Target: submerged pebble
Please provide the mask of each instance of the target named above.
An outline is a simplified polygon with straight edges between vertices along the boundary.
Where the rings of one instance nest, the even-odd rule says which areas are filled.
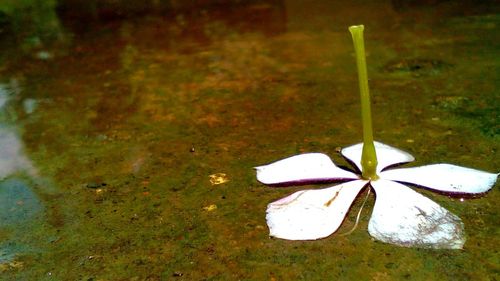
[[[211,184],[213,185],[217,185],[225,183],[229,181],[229,177],[224,173],[218,173],[210,175],[209,174],[209,179]]]
[[[414,76],[423,76],[437,74],[451,67],[452,65],[441,60],[422,58],[414,58],[412,59],[402,59],[394,60],[389,62],[383,67],[384,71],[391,73],[408,73]]]
[[[88,183],[87,183],[86,187],[88,188],[95,189],[102,188],[108,185],[104,182],[90,182]]]

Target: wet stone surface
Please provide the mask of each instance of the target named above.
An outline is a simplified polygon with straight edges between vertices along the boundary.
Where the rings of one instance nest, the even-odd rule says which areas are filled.
[[[375,199],[371,195],[362,210],[358,228],[347,236],[334,235],[317,241],[288,241],[270,238],[264,215],[268,203],[299,189],[265,187],[256,181],[254,167],[303,152],[322,152],[332,156],[337,163],[348,166],[334,151],[361,141],[358,82],[349,25],[364,23],[375,139],[407,151],[416,156],[415,166],[442,161],[497,173],[500,166],[498,70],[498,29],[500,17],[489,9],[495,5],[469,4],[468,0],[452,6],[449,1],[365,1],[361,2],[323,1],[270,1],[247,2],[229,1],[212,7],[202,0],[196,8],[153,4],[134,14],[134,7],[120,7],[110,11],[103,3],[70,9],[73,1],[61,1],[58,9],[50,6],[35,19],[45,22],[43,26],[0,33],[0,178],[0,280],[494,280],[498,275],[500,193],[497,186],[480,198],[463,201],[414,188],[462,219],[467,240],[462,251],[405,248],[373,241],[366,230]],[[357,197],[338,233],[344,233],[353,228],[363,197]],[[0,3],[0,9],[10,20],[13,14]],[[125,1],[111,1],[113,5],[127,5]]]

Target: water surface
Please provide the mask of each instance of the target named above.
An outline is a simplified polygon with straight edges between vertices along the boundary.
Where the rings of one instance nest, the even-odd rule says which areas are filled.
[[[375,197],[371,197],[364,208],[358,228],[348,236],[333,235],[318,241],[288,241],[269,238],[265,218],[266,204],[305,187],[270,188],[256,182],[253,167],[302,152],[325,152],[345,166],[335,150],[362,141],[356,66],[348,25],[365,23],[365,37],[373,107],[375,139],[410,152],[417,158],[415,165],[445,162],[498,173],[500,141],[498,80],[499,54],[498,28],[500,17],[488,9],[431,2],[421,5],[397,1],[372,4],[293,1],[273,1],[247,5],[210,7],[114,17],[98,14],[82,19],[61,14],[58,40],[22,49],[13,41],[3,43],[0,70],[0,177],[0,196],[20,197],[0,208],[0,272],[5,280],[497,280],[500,273],[498,184],[486,196],[466,201],[425,191],[419,191],[462,218],[468,238],[463,250],[408,249],[373,241],[366,230]],[[359,196],[339,232],[351,230],[364,195]],[[222,184],[214,184],[211,175],[224,173]],[[12,186],[19,189],[13,196]]]

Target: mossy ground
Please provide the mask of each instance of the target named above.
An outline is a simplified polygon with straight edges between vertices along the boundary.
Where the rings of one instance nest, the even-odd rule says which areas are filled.
[[[462,218],[468,237],[464,250],[434,250],[401,248],[373,241],[366,231],[374,196],[365,206],[358,229],[348,236],[333,235],[323,240],[303,242],[269,239],[265,218],[266,204],[304,187],[270,188],[256,182],[253,167],[301,152],[324,152],[341,162],[335,149],[362,141],[356,68],[348,25],[363,23],[372,96],[375,139],[411,152],[417,159],[415,165],[445,162],[491,171],[499,170],[498,67],[498,16],[483,14],[471,16],[432,13],[425,9],[395,10],[389,3],[332,5],[329,1],[304,2],[288,1],[282,5],[262,4],[231,9],[231,15],[219,9],[167,17],[147,17],[109,22],[75,34],[63,50],[47,50],[55,55],[47,61],[19,55],[18,50],[5,48],[0,74],[5,84],[16,82],[22,90],[10,95],[2,121],[15,129],[37,173],[16,173],[7,178],[25,177],[43,206],[43,215],[33,219],[31,226],[21,225],[0,230],[0,259],[14,248],[18,255],[0,264],[1,277],[7,280],[495,280],[499,275],[499,184],[482,198],[462,201],[422,190],[424,194]],[[352,227],[363,196],[359,197],[339,232],[345,232]],[[230,181],[212,186],[210,174],[225,173]],[[35,101],[36,107],[27,111],[25,100]]]

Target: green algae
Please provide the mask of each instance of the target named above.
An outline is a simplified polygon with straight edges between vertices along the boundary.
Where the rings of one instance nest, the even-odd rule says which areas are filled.
[[[265,187],[255,181],[253,166],[301,152],[320,151],[333,155],[336,148],[358,142],[360,133],[359,107],[351,43],[346,35],[347,18],[311,5],[302,11],[287,7],[288,30],[270,35],[260,28],[249,30],[227,22],[224,16],[183,17],[184,25],[161,18],[126,22],[77,37],[68,55],[54,58],[49,63],[17,59],[5,64],[0,74],[19,79],[22,90],[17,99],[31,98],[38,101],[37,108],[30,114],[25,113],[21,101],[9,103],[9,108],[16,113],[15,125],[20,127],[27,155],[38,169],[38,175],[46,179],[35,190],[46,211],[42,225],[35,225],[19,239],[38,247],[36,253],[17,248],[14,261],[22,262],[22,268],[7,267],[1,274],[8,280],[310,280],[488,280],[498,275],[498,202],[500,194],[497,187],[480,199],[463,201],[420,191],[463,219],[468,240],[463,251],[404,249],[372,241],[365,230],[374,201],[369,199],[361,216],[360,227],[349,236],[333,236],[319,241],[295,242],[269,238],[265,220],[266,203],[286,195],[291,191]],[[490,60],[496,46],[484,44],[476,36],[473,29],[462,31],[447,25],[447,18],[439,25],[423,21],[416,29],[405,17],[386,10],[373,14],[373,7],[366,7],[361,14],[370,16],[365,23],[370,26],[370,69],[376,139],[405,149],[417,157],[416,164],[443,161],[493,171],[498,168],[498,141],[481,132],[481,123],[492,129],[498,123],[494,73],[486,71],[499,62]],[[392,60],[399,61],[409,57],[437,58],[453,66],[427,75],[395,75],[380,70]],[[351,230],[364,194],[356,200],[340,232]],[[208,176],[221,172],[229,175],[228,183],[212,186]],[[402,29],[404,40],[395,32],[386,30],[387,20]],[[13,236],[2,231],[0,237],[4,243]],[[309,21],[303,21],[307,14],[320,15]],[[474,60],[468,60],[464,53],[476,53]],[[447,46],[449,53],[441,54],[441,46]],[[203,208],[213,204],[218,208],[212,211]],[[51,184],[55,191],[46,192]],[[464,97],[456,100],[445,97]]]

